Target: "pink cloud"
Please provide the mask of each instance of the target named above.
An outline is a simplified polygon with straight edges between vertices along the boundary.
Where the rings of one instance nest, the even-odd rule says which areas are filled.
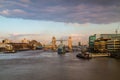
[[[20,9],[16,9],[12,10],[13,14],[26,14],[26,12]]]
[[[19,0],[22,2],[26,3],[30,3],[32,1],[28,0]]]
[[[0,14],[5,15],[10,15],[10,13],[8,9],[1,11]]]

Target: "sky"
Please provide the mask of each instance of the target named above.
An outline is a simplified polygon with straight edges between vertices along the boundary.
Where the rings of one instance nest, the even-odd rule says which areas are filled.
[[[106,34],[115,33],[115,29],[120,26],[120,0],[0,0],[0,40],[7,39],[9,39],[15,42],[20,41],[25,38],[30,40],[34,40],[32,39],[39,41],[43,43],[50,43],[51,40],[54,35],[58,41],[60,39],[65,39],[67,40],[69,36],[71,36],[74,44],[76,44],[80,41],[81,43],[86,44],[88,43],[88,38],[90,35],[97,34]],[[118,33],[120,33],[120,29],[119,27]]]

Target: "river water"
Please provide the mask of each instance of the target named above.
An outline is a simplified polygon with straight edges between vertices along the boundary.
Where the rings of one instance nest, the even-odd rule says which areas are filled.
[[[93,58],[89,60],[79,59],[76,56],[77,52],[75,53],[67,53],[64,55],[59,55],[55,52],[50,52],[52,51],[47,52],[37,51],[27,51],[23,52],[19,52],[15,54],[0,54],[0,80],[120,80],[120,60],[115,59],[113,58],[103,57]]]

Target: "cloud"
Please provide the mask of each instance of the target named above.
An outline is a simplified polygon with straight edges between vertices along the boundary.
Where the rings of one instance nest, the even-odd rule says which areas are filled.
[[[15,15],[26,14],[26,12],[22,10],[18,9],[9,10],[7,9],[2,11],[1,10],[0,14],[8,16],[11,15]]]
[[[2,11],[1,10],[0,14],[8,16],[6,15],[9,15],[9,10],[7,9]]]
[[[14,8],[13,13],[18,14],[25,14],[25,11],[19,9],[15,9]]]
[[[20,18],[28,19],[39,20],[43,20],[52,21],[68,23],[77,23],[81,24],[86,23],[94,23],[99,24],[103,23],[108,24],[106,23],[120,22],[120,0],[46,0],[48,1],[44,0],[1,0],[0,3],[0,5],[2,5],[0,9],[0,15],[3,16],[17,18],[15,17]]]
[[[51,44],[52,38],[53,36],[51,36],[48,34],[43,33],[39,34],[26,34],[12,33],[14,34],[9,34],[6,36],[0,36],[0,39],[1,41],[5,39],[8,39],[13,42],[22,42],[20,41],[24,39],[24,38],[31,41],[32,40],[36,40],[42,43],[47,44]],[[82,44],[86,44],[89,42],[85,40],[88,40],[88,37],[89,35],[76,33],[70,35],[69,35],[68,37],[68,35],[64,36],[66,35],[60,37],[56,37],[55,35],[57,41],[58,40],[66,40],[64,43],[67,45],[68,44],[67,41],[69,37],[70,36],[72,37],[73,45],[78,45],[78,42],[82,42]],[[58,42],[59,44],[59,41]]]
[[[77,27],[88,27],[90,23],[78,24],[80,23],[67,23],[64,25],[67,25]]]
[[[18,39],[16,40],[20,39],[18,40],[26,38],[33,40],[31,39],[35,39],[32,37],[40,37],[40,34],[25,34],[13,33],[14,34],[9,34],[9,38],[12,39]]]
[[[50,43],[50,42],[52,38],[53,37],[49,36],[49,34],[42,33],[40,34],[25,34],[13,33],[14,34],[9,34],[7,38],[8,39],[12,40],[14,42],[22,42],[20,41],[24,39],[24,38],[31,41],[31,40],[35,40],[39,41],[43,43]],[[7,39],[3,37],[2,37],[0,38]]]
[[[28,0],[20,0],[21,2],[26,3],[30,3],[32,1]]]
[[[78,42],[81,42],[83,44],[88,44],[88,39],[89,35],[87,34],[74,33],[74,34],[69,35],[69,36],[65,35],[67,36],[63,36],[59,39],[57,40],[67,40],[63,43],[68,44],[67,41],[69,37],[70,35],[71,36],[73,44],[72,42],[73,45],[78,45]]]

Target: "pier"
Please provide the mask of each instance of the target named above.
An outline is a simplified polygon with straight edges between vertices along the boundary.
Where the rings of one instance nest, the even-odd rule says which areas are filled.
[[[111,55],[108,53],[90,53],[92,57],[92,58],[103,57],[109,57]]]

